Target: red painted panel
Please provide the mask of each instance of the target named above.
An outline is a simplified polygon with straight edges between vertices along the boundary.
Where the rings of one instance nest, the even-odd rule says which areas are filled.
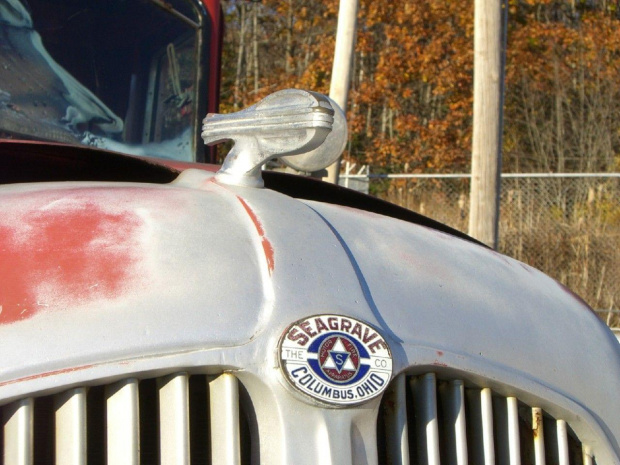
[[[124,283],[131,277],[132,267],[136,260],[136,244],[135,235],[142,221],[134,212],[122,210],[114,211],[106,209],[86,195],[79,197],[68,197],[60,191],[55,194],[35,195],[16,196],[3,202],[13,202],[13,208],[5,208],[0,219],[0,324],[10,323],[30,317],[42,310],[54,308],[63,303],[99,298],[111,298],[122,292]],[[15,206],[21,204],[29,207],[21,210]]]

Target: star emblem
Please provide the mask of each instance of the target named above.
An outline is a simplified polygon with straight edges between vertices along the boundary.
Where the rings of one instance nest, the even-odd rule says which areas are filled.
[[[339,337],[329,352],[329,354],[322,366],[325,369],[335,369],[339,374],[345,371],[357,371],[351,359],[351,354],[346,349],[341,339]]]

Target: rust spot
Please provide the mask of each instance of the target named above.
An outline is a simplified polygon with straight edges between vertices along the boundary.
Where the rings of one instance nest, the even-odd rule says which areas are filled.
[[[125,282],[129,279],[135,257],[135,247],[132,238],[141,221],[133,212],[110,213],[90,199],[72,197],[71,202],[52,208],[55,203],[62,203],[62,195],[53,196],[47,195],[35,200],[35,206],[30,201],[27,208],[9,210],[9,217],[0,218],[0,324],[8,324],[31,317],[41,310],[56,306],[59,301],[112,297],[119,294]]]
[[[436,352],[439,357],[442,357],[444,354],[444,352],[440,350],[437,350]]]
[[[270,241],[266,238],[264,229],[261,223],[255,213],[242,197],[237,196],[237,198],[247,213],[253,223],[260,238],[264,253],[267,264],[269,275],[271,276],[273,272],[275,266],[274,255],[274,250],[272,245]]]
[[[392,414],[396,413],[398,409],[398,408],[395,401],[391,395],[390,397],[386,397],[386,400],[385,405],[387,410]]]
[[[543,424],[543,417],[542,410],[538,409],[534,409],[532,413],[532,428],[534,440],[538,438],[542,430]]]

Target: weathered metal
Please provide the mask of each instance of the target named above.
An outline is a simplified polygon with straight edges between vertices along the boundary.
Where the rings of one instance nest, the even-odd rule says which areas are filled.
[[[111,463],[139,463],[151,437],[153,456],[162,463],[187,463],[197,454],[211,454],[212,463],[315,464],[377,463],[379,459],[404,464],[412,462],[488,463],[523,458],[522,444],[528,441],[540,461],[550,454],[562,463],[582,453],[584,463],[620,464],[620,407],[608,397],[620,384],[620,347],[612,334],[577,296],[539,271],[499,254],[436,222],[360,195],[276,174],[264,175],[270,189],[262,189],[261,165],[277,155],[302,170],[319,170],[337,158],[347,135],[342,115],[326,97],[306,91],[283,91],[238,114],[209,116],[203,134],[208,143],[231,139],[237,143],[221,170],[179,161],[149,162],[96,149],[35,142],[0,142],[0,404],[3,465],[30,464],[49,450],[57,463],[83,464],[94,455]],[[182,19],[181,35],[164,40],[169,77],[151,60],[141,88],[145,115],[124,119],[151,128],[153,120],[173,135],[159,140],[186,143],[175,136],[195,127],[195,107],[186,107],[193,86],[214,98],[216,68],[206,71],[202,61],[191,84],[181,87],[175,48],[186,27],[195,28],[196,52],[219,49],[205,38],[219,41],[219,3],[193,1],[174,8],[173,17],[196,15],[196,21]],[[175,81],[172,96],[154,95],[155,79]],[[44,123],[60,127],[75,139],[80,122],[70,127],[54,118]],[[11,95],[0,94],[2,111],[20,119],[22,111],[5,105]],[[130,141],[107,136],[105,142],[115,148],[134,149]],[[51,424],[50,443],[41,445],[41,427]],[[172,110],[158,113],[154,102],[162,96]],[[50,54],[46,69],[65,77]],[[140,149],[165,149],[143,138]],[[40,18],[49,4],[33,2]],[[556,448],[543,443],[555,430]],[[158,14],[174,6],[156,1]],[[13,126],[2,129],[26,137]],[[197,441],[193,427],[205,432]],[[132,3],[142,9],[156,4]],[[215,21],[210,31],[204,22]]]
[[[335,144],[331,139],[326,150],[316,152],[332,131],[334,120],[334,109],[329,99],[322,95],[297,89],[288,89],[274,93],[247,109],[231,114],[208,114],[203,121],[202,137],[208,146],[227,140],[234,140],[234,145],[217,175],[218,181],[228,184],[256,187],[263,187],[261,172],[262,166],[272,159],[311,154],[311,158],[294,159],[293,164],[299,167],[307,166],[309,170],[322,168],[330,164],[341,152],[346,135],[346,125],[340,124],[336,127]],[[304,165],[303,160],[312,160]]]
[[[568,422],[581,440],[592,448],[600,463],[617,463],[620,414],[607,395],[620,379],[620,355],[615,337],[582,302],[556,282],[528,266],[487,249],[440,232],[371,213],[310,201],[300,201],[269,190],[217,184],[212,173],[188,168],[170,184],[64,182],[8,185],[0,187],[0,296],[0,349],[4,357],[0,372],[0,403],[102,382],[177,372],[234,372],[254,399],[258,422],[274,425],[260,451],[263,463],[315,462],[320,450],[337,463],[354,453],[340,443],[343,424],[373,432],[377,402],[335,412],[291,396],[279,369],[275,350],[281,334],[292,322],[323,311],[364,320],[379,330],[391,347],[395,373],[459,373],[465,379],[532,403]],[[375,435],[349,445],[359,453]]]

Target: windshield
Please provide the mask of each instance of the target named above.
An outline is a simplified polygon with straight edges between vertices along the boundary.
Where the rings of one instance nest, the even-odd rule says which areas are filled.
[[[182,1],[132,0],[0,0],[0,138],[42,140],[94,146],[120,152],[190,161],[194,159],[198,71],[196,65],[197,61],[198,13],[190,3]]]

